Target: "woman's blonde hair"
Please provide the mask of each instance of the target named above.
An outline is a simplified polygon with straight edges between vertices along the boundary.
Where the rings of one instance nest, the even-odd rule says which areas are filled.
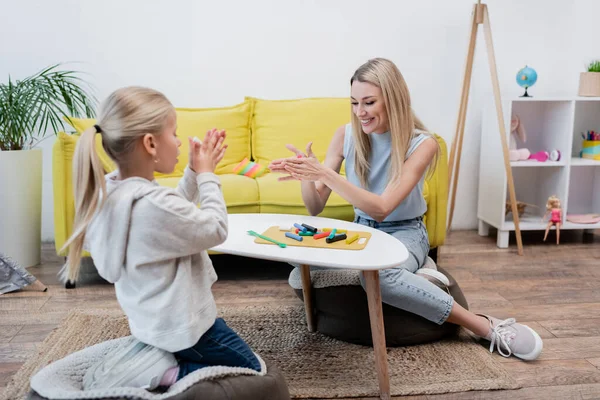
[[[422,130],[424,134],[432,136],[421,121],[412,110],[410,94],[406,83],[398,68],[392,61],[382,58],[374,58],[361,65],[355,72],[350,81],[351,86],[354,81],[373,84],[381,89],[388,117],[389,129],[391,137],[391,150],[392,158],[391,169],[388,175],[388,183],[398,181],[412,139],[415,133],[415,129]],[[363,187],[367,188],[369,166],[370,142],[369,138],[364,132],[358,117],[352,112],[352,130],[355,147],[355,167],[357,175]],[[429,173],[433,173],[438,157],[437,152],[429,167]]]
[[[158,135],[164,131],[169,115],[174,112],[174,107],[162,93],[152,89],[141,87],[125,87],[112,92],[101,106],[96,125],[85,130],[78,141],[73,158],[73,175],[75,210],[73,232],[60,251],[64,251],[68,246],[67,262],[61,272],[62,278],[74,283],[78,277],[81,257],[87,228],[97,210],[101,207],[106,195],[105,173],[96,150],[96,134],[100,133],[102,137],[102,146],[110,158],[120,167],[127,165],[131,153],[135,147],[136,141],[148,133]]]

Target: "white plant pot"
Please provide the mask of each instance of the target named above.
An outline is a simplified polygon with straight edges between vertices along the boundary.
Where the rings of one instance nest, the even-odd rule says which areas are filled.
[[[0,151],[0,252],[10,257],[25,268],[39,264],[41,259],[41,224],[42,202],[42,162],[43,158],[41,148],[32,150],[10,151]]]

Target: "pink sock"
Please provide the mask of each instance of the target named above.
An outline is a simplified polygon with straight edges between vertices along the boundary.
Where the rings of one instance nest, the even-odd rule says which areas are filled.
[[[178,375],[179,371],[179,366],[175,366],[167,370],[161,379],[159,386],[165,386],[169,387],[174,384],[177,380]]]

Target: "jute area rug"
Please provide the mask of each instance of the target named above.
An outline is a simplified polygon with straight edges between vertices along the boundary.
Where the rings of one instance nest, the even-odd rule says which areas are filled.
[[[219,313],[231,327],[238,332],[263,359],[271,361],[279,367],[286,379],[292,398],[333,398],[378,396],[379,391],[372,348],[343,342],[318,333],[310,333],[306,328],[303,305],[275,305],[220,307]],[[513,389],[518,388],[518,384],[492,356],[486,348],[476,343],[465,334],[461,334],[458,338],[422,345],[388,349],[388,359],[390,372],[391,392],[393,396],[444,393],[475,390]],[[29,389],[29,378],[38,370],[49,363],[90,345],[131,334],[125,318],[120,312],[100,310],[74,310],[65,319],[44,341],[39,348],[38,354],[27,361],[15,375],[2,397],[6,399],[22,399]]]

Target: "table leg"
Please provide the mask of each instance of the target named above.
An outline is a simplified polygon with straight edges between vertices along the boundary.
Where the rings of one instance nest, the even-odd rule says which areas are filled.
[[[390,385],[384,326],[381,295],[379,280],[379,271],[362,271],[365,279],[371,329],[374,349],[375,363],[379,383],[380,393],[380,399],[390,400]]]
[[[312,287],[311,279],[310,274],[310,265],[300,265],[302,284],[306,318],[309,332],[313,332],[316,330],[315,321],[313,310]]]

